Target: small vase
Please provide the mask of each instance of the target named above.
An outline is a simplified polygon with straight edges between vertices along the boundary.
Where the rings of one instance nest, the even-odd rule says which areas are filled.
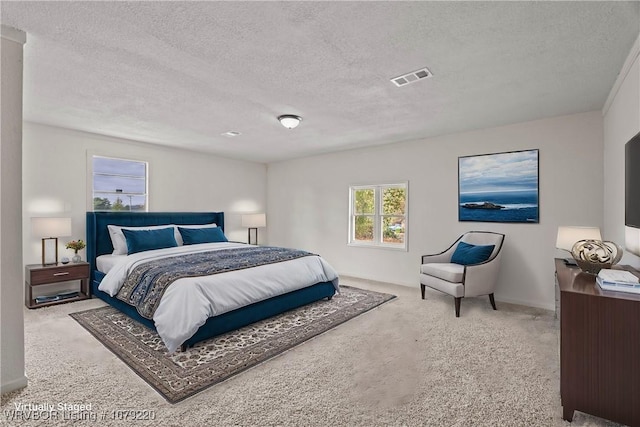
[[[79,252],[75,251],[75,255],[72,258],[72,262],[74,263],[78,263],[82,261],[81,256],[77,253]]]

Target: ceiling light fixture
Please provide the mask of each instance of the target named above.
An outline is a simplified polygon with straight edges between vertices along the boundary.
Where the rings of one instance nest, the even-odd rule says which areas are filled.
[[[299,116],[295,115],[282,115],[278,117],[278,119],[282,125],[288,129],[292,129],[297,127],[302,120],[303,119]]]
[[[230,137],[234,137],[239,135],[242,133],[235,131],[230,131],[226,132],[221,134],[221,135]]]

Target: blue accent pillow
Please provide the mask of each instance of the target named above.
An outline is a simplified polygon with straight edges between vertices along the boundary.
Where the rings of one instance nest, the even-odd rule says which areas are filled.
[[[127,245],[128,254],[132,254],[149,250],[166,248],[178,246],[175,238],[173,226],[161,229],[153,230],[134,230],[122,229]]]
[[[451,262],[456,264],[467,265],[480,263],[486,261],[491,255],[496,245],[473,245],[460,241],[451,258]]]
[[[228,241],[221,228],[220,227],[198,228],[199,229],[177,227],[183,239],[184,245],[207,243],[226,242]]]

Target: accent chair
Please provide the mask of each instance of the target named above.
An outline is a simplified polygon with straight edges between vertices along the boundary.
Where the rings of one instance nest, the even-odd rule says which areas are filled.
[[[420,268],[420,278],[422,299],[425,299],[425,288],[429,287],[453,296],[455,300],[455,309],[456,317],[460,317],[460,306],[462,298],[475,296],[488,295],[493,309],[497,310],[493,294],[495,289],[505,234],[483,231],[469,231],[461,236],[446,250],[437,254],[422,256],[422,264]]]

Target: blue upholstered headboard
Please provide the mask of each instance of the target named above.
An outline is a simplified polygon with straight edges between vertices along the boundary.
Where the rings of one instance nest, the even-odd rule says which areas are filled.
[[[149,226],[170,224],[185,225],[190,225],[215,223],[224,230],[224,212],[86,212],[87,261],[91,264],[91,272],[95,270],[97,256],[113,253],[113,248],[107,226],[108,225],[133,226]]]

